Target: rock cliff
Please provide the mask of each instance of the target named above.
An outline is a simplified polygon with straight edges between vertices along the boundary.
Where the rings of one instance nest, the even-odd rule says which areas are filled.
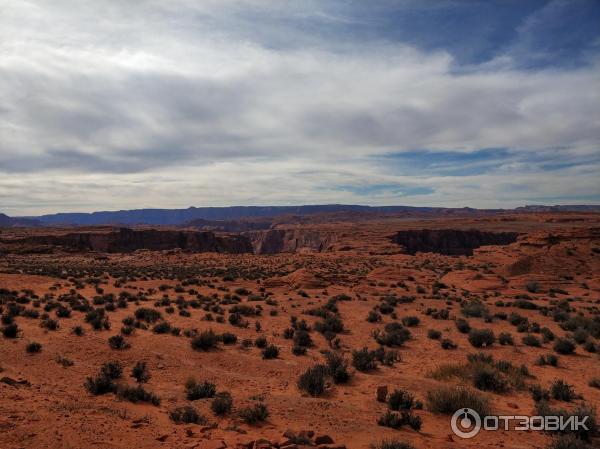
[[[468,230],[444,229],[437,230],[423,229],[418,230],[407,230],[399,231],[391,237],[392,241],[404,247],[407,253],[413,255],[417,252],[432,252],[447,255],[472,255],[475,248],[487,245],[507,245],[515,242],[519,234],[515,232],[487,232],[474,229]]]

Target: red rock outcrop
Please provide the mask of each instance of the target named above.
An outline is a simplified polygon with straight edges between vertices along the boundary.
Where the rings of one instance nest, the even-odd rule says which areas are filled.
[[[438,229],[434,230],[426,229],[420,229],[418,230],[407,230],[399,231],[391,237],[392,241],[405,247],[407,253],[413,255],[419,252],[432,252],[447,255],[473,255],[473,249],[488,245],[507,245],[516,242],[517,238],[519,234],[515,232],[491,232],[481,231],[474,229],[467,230],[447,229]]]
[[[181,231],[148,229],[144,230],[137,230],[126,228],[121,228],[115,231],[103,232],[77,232],[54,235],[34,235],[21,238],[1,241],[3,250],[7,252],[18,251],[23,252],[24,248],[34,248],[36,253],[45,248],[49,250],[58,248],[69,251],[93,251],[113,253],[122,252],[130,252],[141,249],[158,250],[180,249],[192,252],[252,253],[253,249],[249,239],[242,235],[218,235],[209,231]]]

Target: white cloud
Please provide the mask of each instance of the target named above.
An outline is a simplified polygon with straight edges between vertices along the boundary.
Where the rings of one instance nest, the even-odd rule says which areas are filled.
[[[360,203],[472,206],[518,205],[530,198],[585,198],[600,194],[600,187],[590,173],[550,172],[506,164],[486,176],[440,177],[428,173],[394,174],[372,161],[374,155],[423,149],[470,152],[492,147],[506,147],[534,157],[549,151],[569,157],[598,154],[600,130],[600,65],[568,70],[527,71],[489,66],[457,74],[447,52],[425,52],[400,43],[376,41],[331,44],[290,27],[287,40],[307,43],[299,46],[265,46],[267,40],[279,41],[286,28],[270,17],[256,40],[247,15],[301,18],[317,16],[322,20],[336,20],[325,12],[288,3],[257,1],[159,2],[8,1],[3,4],[0,26],[0,210],[17,215],[59,211],[214,205],[347,202]],[[342,185],[360,185],[382,183],[432,188],[435,193],[410,197],[383,193],[369,198],[338,188]],[[524,188],[506,192],[502,186],[519,184]]]

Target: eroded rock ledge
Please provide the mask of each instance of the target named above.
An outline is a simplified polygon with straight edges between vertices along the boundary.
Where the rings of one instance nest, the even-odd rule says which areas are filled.
[[[121,228],[117,230],[105,232],[77,232],[55,235],[36,235],[15,239],[0,241],[3,250],[9,252],[49,252],[56,248],[68,251],[80,252],[93,251],[112,253],[130,252],[142,249],[153,250],[166,250],[179,249],[194,252],[214,252],[238,254],[243,253],[253,253],[253,248],[249,239],[241,235],[218,235],[209,231],[186,231],[164,230],[137,230],[126,228]]]
[[[488,245],[507,245],[515,242],[520,234],[515,232],[497,232],[481,231],[474,229],[467,230],[447,229],[432,230],[430,229],[420,229],[418,230],[407,230],[399,231],[391,237],[392,241],[404,247],[407,253],[413,255],[419,252],[432,252],[447,255],[472,255],[475,248]]]

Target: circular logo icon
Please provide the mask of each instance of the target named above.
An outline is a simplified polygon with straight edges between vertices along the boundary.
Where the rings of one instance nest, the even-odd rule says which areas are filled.
[[[456,411],[451,418],[451,427],[454,434],[463,439],[468,439],[477,435],[481,429],[481,417],[475,410],[468,408],[463,408]]]

